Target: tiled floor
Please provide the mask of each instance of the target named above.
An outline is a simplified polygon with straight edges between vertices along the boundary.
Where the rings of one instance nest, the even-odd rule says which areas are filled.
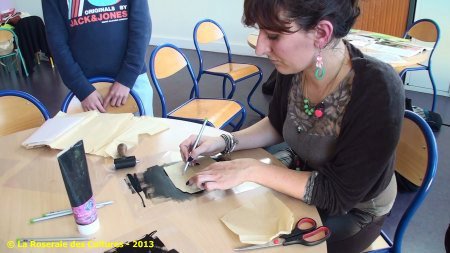
[[[414,253],[438,253],[445,252],[444,243],[444,235],[450,221],[450,190],[449,186],[450,178],[450,128],[443,126],[440,132],[436,134],[439,152],[438,172],[427,199],[417,212],[410,224],[404,238],[403,247],[403,252]],[[52,116],[58,111],[67,92],[67,88],[63,85],[56,69],[52,69],[48,63],[44,62],[35,68],[35,72],[29,78],[24,78],[20,74],[8,73],[0,70],[0,89],[16,89],[28,92],[38,98],[49,110]],[[384,230],[392,237],[401,212],[405,207],[407,200],[411,198],[411,194],[399,193],[391,215],[385,224]],[[221,96],[221,78],[205,76],[200,83],[201,92],[203,96]],[[264,81],[273,69],[269,61],[263,58],[235,56],[234,61],[252,63],[260,66],[265,75]],[[169,101],[169,105],[174,105],[188,98],[190,87],[180,87],[165,90],[173,100]],[[234,98],[246,104],[246,97],[257,77],[243,81],[239,84]],[[440,113],[445,123],[450,123],[450,98],[438,97],[437,112]],[[425,108],[429,108],[431,104],[431,95],[412,92],[407,92],[407,96],[413,99],[413,104]],[[260,87],[253,97],[252,102],[265,113],[271,96],[263,95]],[[216,53],[206,53],[204,57],[212,64],[222,63],[225,55]],[[259,116],[247,107],[248,116],[244,126],[247,126],[259,120]],[[187,55],[193,65],[194,70],[198,69],[198,60],[194,51],[186,50]],[[161,115],[159,99],[155,93],[154,101],[155,115]],[[175,77],[178,81],[182,81],[182,77]],[[150,47],[149,51],[154,48]]]

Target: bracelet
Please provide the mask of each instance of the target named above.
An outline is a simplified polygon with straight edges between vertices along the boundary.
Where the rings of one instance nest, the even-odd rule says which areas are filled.
[[[228,133],[226,134],[221,134],[220,136],[225,142],[225,147],[223,151],[221,153],[225,155],[230,153],[233,152],[236,147],[238,143],[238,141],[236,137],[232,134]]]

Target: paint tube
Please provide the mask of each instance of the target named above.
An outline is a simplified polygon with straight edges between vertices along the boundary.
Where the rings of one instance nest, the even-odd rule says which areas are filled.
[[[100,224],[97,215],[96,203],[93,196],[86,159],[84,148],[82,139],[69,148],[60,152],[57,157],[61,172],[72,209],[73,213],[79,232],[84,235],[94,234],[99,228]]]

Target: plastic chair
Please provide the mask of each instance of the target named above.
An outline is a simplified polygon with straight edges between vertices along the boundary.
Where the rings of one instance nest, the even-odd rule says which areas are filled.
[[[108,114],[109,113],[136,113],[140,116],[145,114],[144,108],[141,100],[137,94],[132,90],[130,90],[130,94],[125,104],[119,107],[107,106],[106,110]],[[61,111],[69,114],[83,112],[83,110],[81,103],[71,90],[64,100],[61,109]],[[99,92],[104,99],[108,93],[110,88],[114,82],[114,78],[104,77],[95,77],[88,80]]]
[[[8,40],[13,39],[14,47],[14,48],[11,53],[3,54],[5,55],[0,55],[0,59],[6,58],[9,57],[15,57],[16,61],[18,56],[22,64],[22,66],[26,76],[30,75],[29,74],[22,55],[19,45],[19,41],[17,36],[14,32],[13,30],[5,28],[0,28],[0,41],[4,41]],[[0,64],[4,65],[8,70],[10,68],[6,65],[0,62]],[[17,61],[17,65],[19,66],[19,64]]]
[[[25,92],[16,90],[0,90],[0,136],[3,136],[24,130],[41,126],[49,117],[49,113],[43,104],[37,99],[31,95]]]
[[[404,80],[405,74],[412,71],[420,71],[424,70],[427,71],[432,85],[433,93],[433,97],[431,111],[434,112],[436,103],[436,87],[434,79],[432,73],[431,69],[432,65],[432,58],[434,51],[438,44],[440,37],[440,30],[438,24],[434,21],[430,19],[420,19],[415,22],[409,27],[404,35],[404,38],[410,37],[424,42],[434,42],[434,45],[431,51],[429,56],[427,65],[418,64],[414,66],[403,69],[400,73],[400,77]]]
[[[244,107],[238,102],[230,99],[214,98],[200,98],[199,90],[197,80],[190,64],[184,53],[177,47],[171,44],[165,44],[155,48],[152,53],[149,64],[151,77],[160,99],[162,107],[162,118],[170,118],[188,121],[202,123],[206,117],[208,120],[208,125],[219,128],[222,128],[227,125],[231,125],[234,131],[240,129],[246,117],[246,112]],[[186,67],[190,75],[192,83],[187,84],[188,90],[193,86],[194,96],[187,101],[170,112],[167,112],[166,98],[160,85],[158,80],[172,76]],[[239,122],[235,125],[231,122],[241,114]]]
[[[261,82],[262,76],[262,71],[258,66],[250,64],[236,63],[232,61],[232,57],[230,47],[225,33],[221,26],[216,22],[210,19],[206,19],[198,22],[194,28],[193,37],[195,46],[199,60],[199,70],[197,80],[199,82],[203,74],[206,74],[223,77],[222,97],[230,99],[233,97],[236,87],[236,83],[257,75],[258,79],[247,97],[247,103],[252,110],[259,114],[262,119],[265,115],[251,104],[251,97]],[[227,51],[227,62],[223,64],[208,69],[204,69],[204,64],[201,52],[200,45],[215,42],[222,39],[224,41]],[[226,85],[228,79],[232,85],[230,93],[226,97]]]
[[[409,205],[403,214],[396,229],[393,242],[382,230],[381,234],[373,244],[364,252],[387,252],[400,253],[402,248],[402,241],[408,225],[413,216],[424,200],[427,195],[437,171],[438,155],[436,140],[431,129],[424,119],[417,114],[407,110],[405,114],[400,140],[396,150],[396,159],[395,163],[396,171],[412,183],[418,186],[418,191]]]

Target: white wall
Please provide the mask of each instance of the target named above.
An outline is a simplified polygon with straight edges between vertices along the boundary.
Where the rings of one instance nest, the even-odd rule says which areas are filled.
[[[153,27],[151,45],[158,45],[167,42],[172,43],[180,47],[185,48],[194,49],[192,33],[195,25],[198,21],[207,18],[217,21],[223,28],[227,36],[233,54],[254,55],[254,50],[249,47],[247,43],[247,37],[254,29],[244,27],[241,21],[243,10],[243,0],[192,0],[188,1],[184,0],[148,0],[152,17]],[[212,51],[224,52],[225,48],[220,46],[214,47],[209,48]]]
[[[448,10],[450,10],[450,1],[446,0],[417,0],[417,5],[416,9],[415,20],[426,18],[434,20],[440,27],[440,40],[438,46],[435,51],[432,60],[432,71],[435,81],[436,86],[438,90],[438,94],[447,96],[449,95],[450,77],[450,69],[449,65],[450,53],[450,17],[448,14]],[[407,82],[408,82],[413,86],[407,86],[409,89],[424,92],[431,93],[432,91],[431,85],[427,73],[424,71],[408,74]]]
[[[41,1],[39,0],[12,0],[12,1],[15,6],[16,10],[22,12],[26,12],[30,14],[30,15],[39,16],[42,18],[43,18],[41,3]]]

